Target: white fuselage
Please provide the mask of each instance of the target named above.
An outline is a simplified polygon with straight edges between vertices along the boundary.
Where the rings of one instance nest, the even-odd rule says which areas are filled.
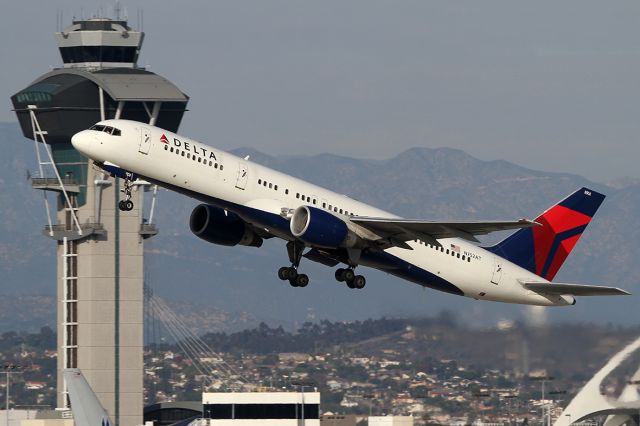
[[[259,215],[247,215],[247,208],[262,212],[264,217],[283,215],[283,210],[294,209],[304,204],[330,211],[349,222],[350,215],[393,218],[397,216],[329,190],[156,127],[137,122],[124,120],[107,120],[99,123],[115,127],[122,132],[117,136],[94,130],[86,130],[73,137],[73,145],[82,153],[99,163],[111,163],[123,170],[132,172],[150,181],[234,212],[251,224],[277,237],[289,240],[294,239],[288,231],[271,227],[268,219],[262,224]],[[563,296],[542,296],[523,287],[520,281],[546,281],[540,277],[484,249],[462,239],[439,239],[440,248],[421,241],[407,241],[413,250],[396,247],[383,250],[387,258],[398,264],[391,269],[388,264],[381,268],[376,262],[364,258],[360,264],[377,268],[424,286],[439,289],[434,281],[444,280],[460,291],[455,292],[474,299],[547,306],[572,304],[573,298]]]

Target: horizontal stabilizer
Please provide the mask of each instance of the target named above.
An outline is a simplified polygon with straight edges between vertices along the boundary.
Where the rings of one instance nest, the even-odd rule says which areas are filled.
[[[484,235],[492,232],[526,228],[537,226],[536,222],[524,219],[515,221],[430,221],[394,218],[358,217],[350,217],[350,221],[359,225],[385,238],[392,238],[397,241],[408,241],[416,239],[423,239],[427,236],[433,239],[452,238],[462,238],[470,241],[477,242],[476,235]]]
[[[628,292],[619,288],[602,286],[576,284],[560,283],[525,282],[521,283],[528,289],[540,294],[549,295],[562,295],[585,296],[630,295]]]

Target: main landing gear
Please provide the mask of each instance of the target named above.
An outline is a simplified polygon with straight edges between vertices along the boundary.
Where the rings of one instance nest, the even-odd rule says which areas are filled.
[[[306,287],[309,283],[309,277],[305,274],[299,274],[298,269],[304,249],[304,244],[298,241],[291,241],[287,243],[287,251],[292,265],[289,267],[281,267],[278,271],[278,277],[285,282],[287,279],[292,287]]]
[[[352,289],[360,289],[364,288],[366,284],[366,280],[364,276],[360,275],[356,275],[353,268],[348,268],[344,269],[340,268],[336,270],[335,275],[336,280],[340,282],[345,282],[348,287]]]
[[[121,211],[131,211],[135,204],[131,201],[133,184],[132,181],[133,174],[127,171],[124,180],[124,188],[120,191],[125,194],[125,199],[119,202],[118,206]]]
[[[290,285],[294,287],[306,287],[309,283],[309,277],[305,274],[298,273],[298,269],[302,256],[305,247],[303,242],[297,241],[289,241],[286,246],[289,258],[292,265],[288,267],[281,267],[278,271],[278,278],[284,281],[289,281]],[[340,282],[345,282],[348,287],[352,289],[360,289],[364,288],[366,284],[366,280],[364,276],[355,274],[354,269],[355,265],[348,268],[341,268],[336,270],[335,275],[336,280]]]

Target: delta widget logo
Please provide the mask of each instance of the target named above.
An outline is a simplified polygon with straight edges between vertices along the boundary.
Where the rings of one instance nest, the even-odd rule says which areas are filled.
[[[162,134],[161,139],[160,137],[160,142],[167,144],[169,144],[169,141],[165,134]]]

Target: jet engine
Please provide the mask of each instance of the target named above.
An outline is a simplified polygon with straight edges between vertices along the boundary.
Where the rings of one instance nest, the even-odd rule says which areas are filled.
[[[300,206],[294,212],[290,221],[290,229],[293,236],[314,247],[337,248],[352,248],[359,244],[361,240],[345,221],[338,217],[326,211],[310,206]]]
[[[205,204],[200,204],[195,208],[191,214],[189,223],[191,231],[198,237],[210,243],[227,246],[243,245],[247,246],[260,247],[263,242],[262,238],[255,234],[240,217],[235,214],[213,206]]]

